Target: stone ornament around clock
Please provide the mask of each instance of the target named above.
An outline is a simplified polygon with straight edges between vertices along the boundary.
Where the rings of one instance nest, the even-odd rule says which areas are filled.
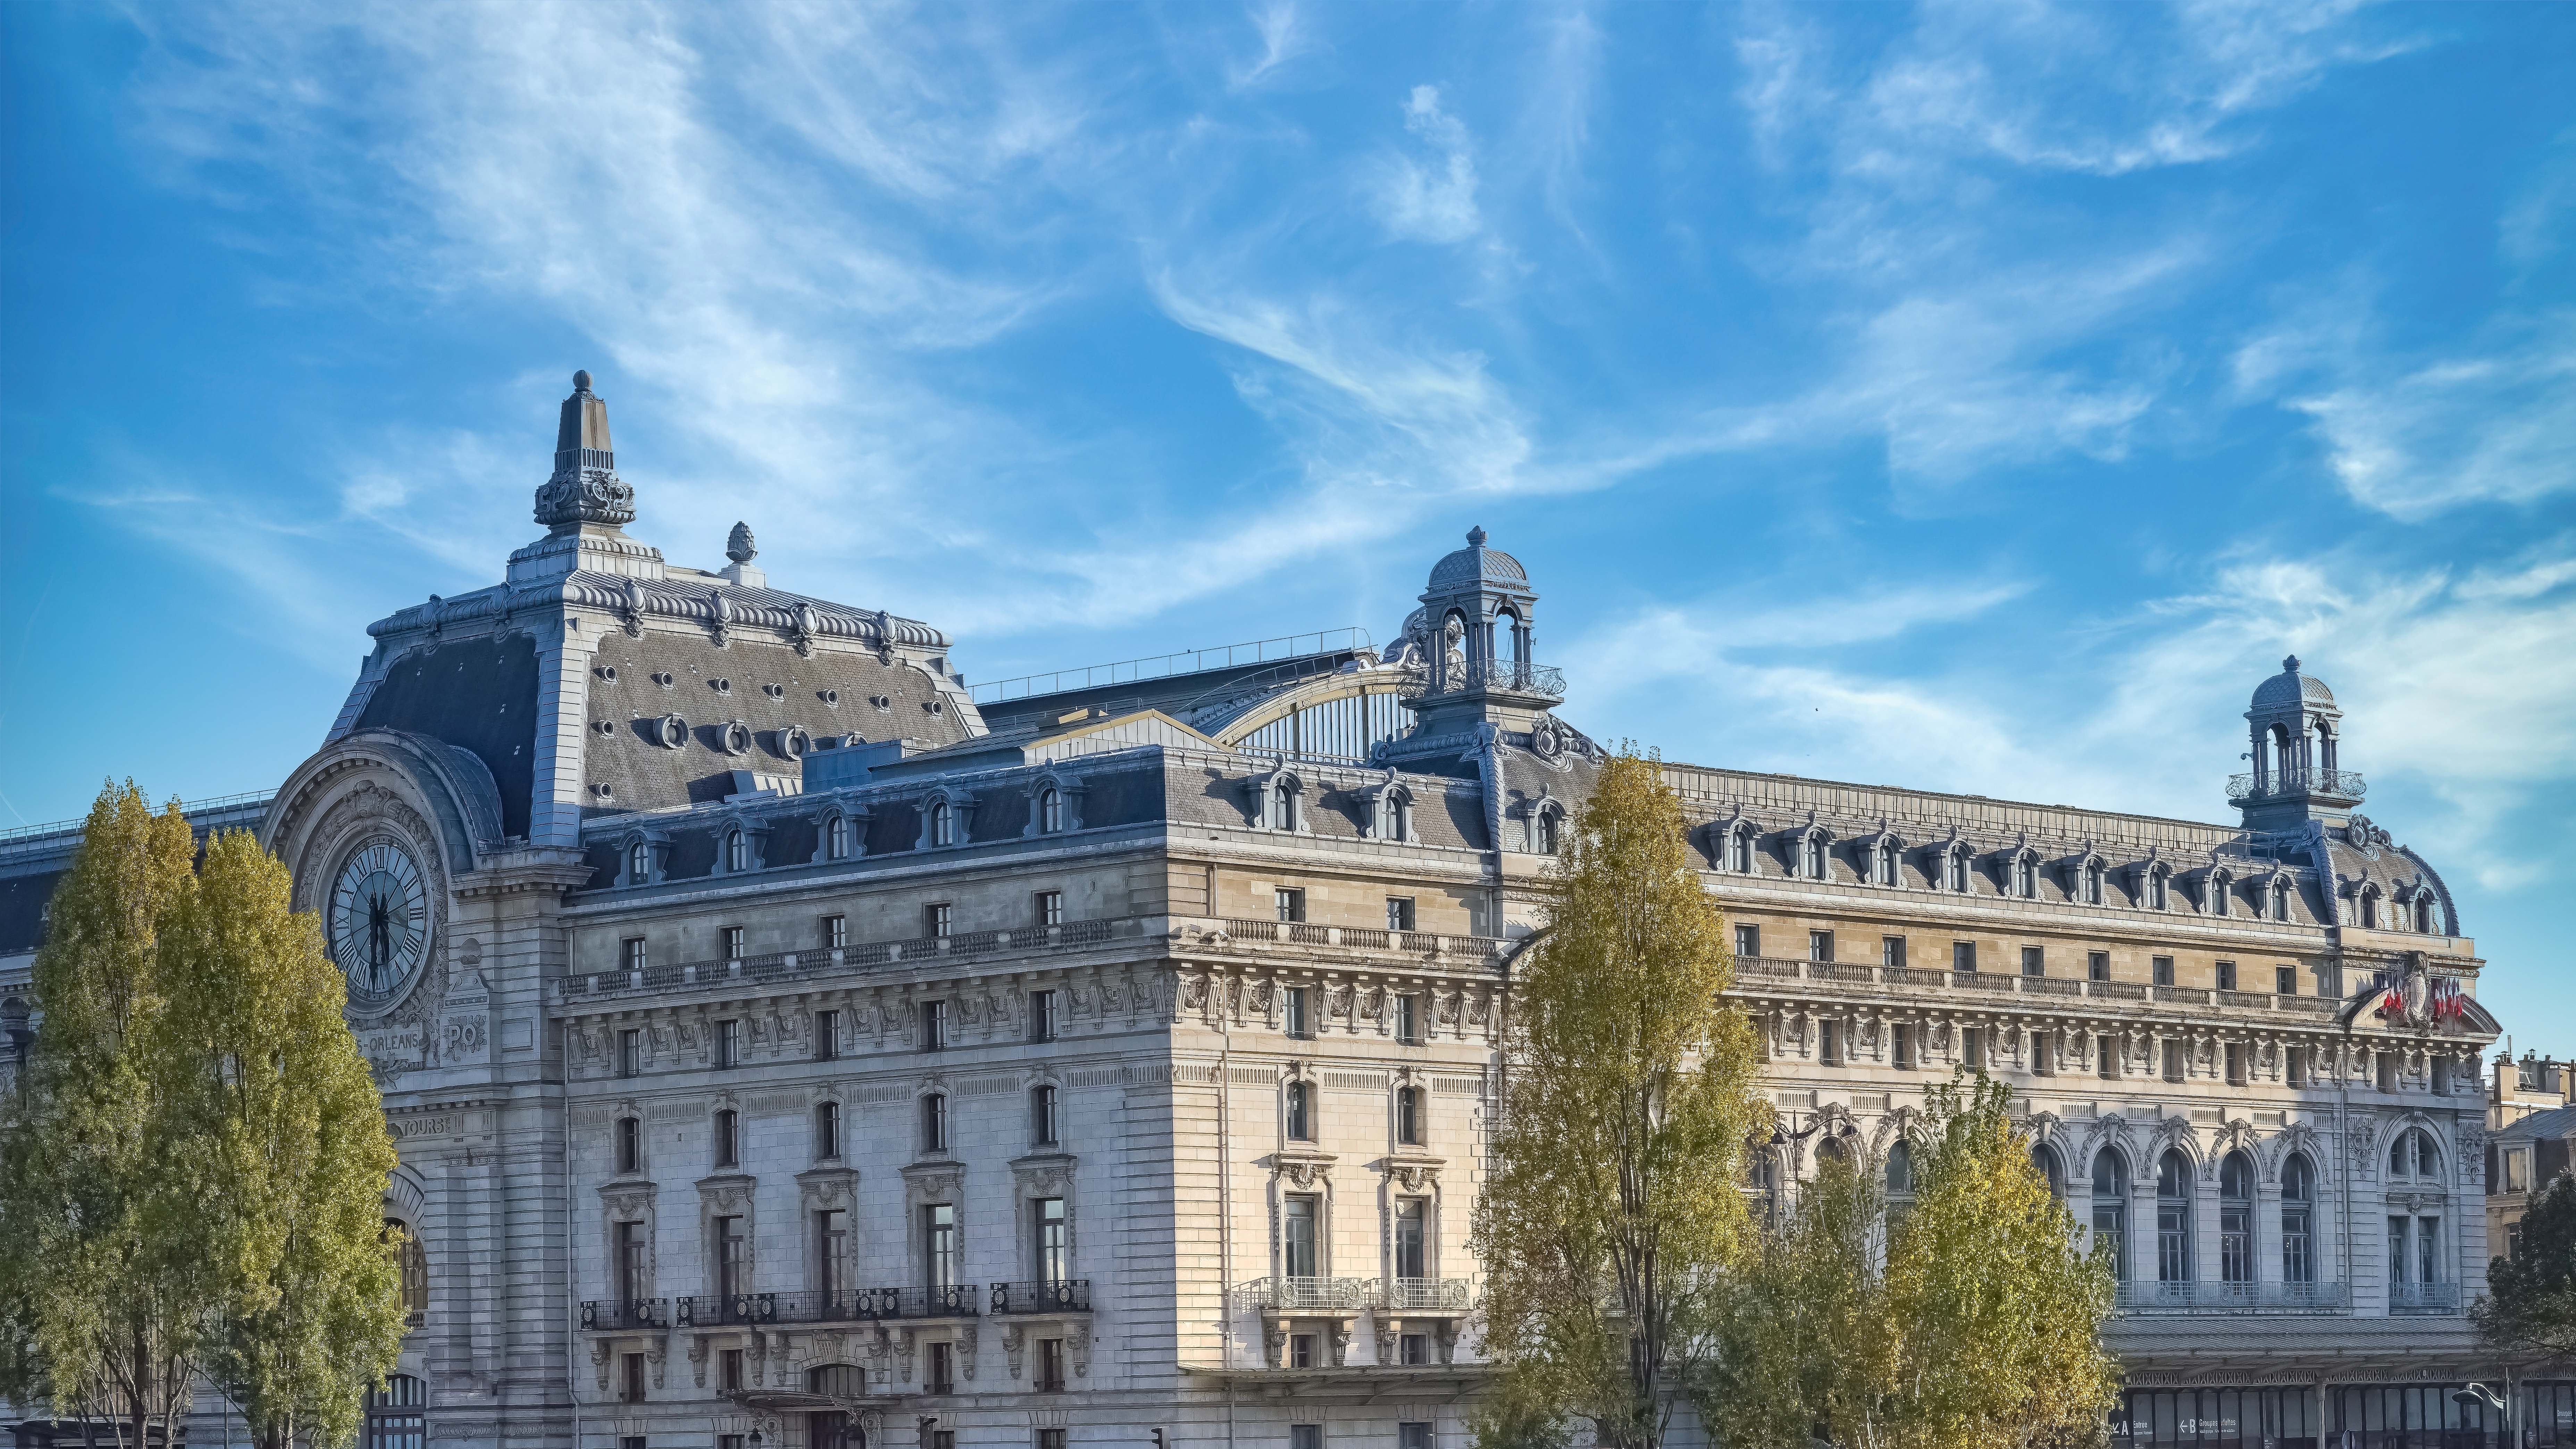
[[[379,1011],[392,1004],[412,982],[428,955],[431,927],[427,884],[419,866],[403,843],[381,836],[365,843],[348,856],[334,876],[328,916],[331,952],[347,983],[350,1005],[360,1011]]]

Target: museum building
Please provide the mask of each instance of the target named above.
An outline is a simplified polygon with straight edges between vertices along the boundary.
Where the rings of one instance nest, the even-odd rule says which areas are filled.
[[[773,588],[739,525],[718,572],[682,566],[635,537],[602,401],[584,372],[564,403],[536,541],[510,555],[502,583],[393,612],[321,747],[274,792],[205,806],[197,826],[256,828],[322,918],[401,1150],[385,1211],[414,1237],[402,1371],[371,1402],[368,1448],[1063,1449],[1082,1444],[1464,1449],[1479,1388],[1478,1269],[1468,1243],[1514,953],[1539,922],[1545,868],[1602,759],[1539,653],[1534,582],[1480,531],[1432,566],[1418,608],[1382,651],[1356,631],[970,688],[932,624]],[[1745,1187],[1767,1209],[1837,1156],[1909,1194],[1923,1088],[1966,1064],[2011,1083],[2049,1180],[2118,1263],[2116,1445],[2453,1445],[2487,1425],[2451,1391],[2500,1378],[2462,1316],[2486,1273],[2482,963],[2436,868],[2363,815],[2334,695],[2294,659],[2254,689],[2227,825],[1672,764],[1704,880],[1734,931],[1734,1002],[1758,1024],[1780,1121]],[[44,899],[78,842],[78,826],[0,836],[0,1026],[25,1051]],[[2515,1386],[2533,1444],[2576,1444],[2576,1390],[2554,1381]]]

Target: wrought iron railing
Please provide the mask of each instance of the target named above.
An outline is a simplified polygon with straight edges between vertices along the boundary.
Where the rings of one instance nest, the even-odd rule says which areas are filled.
[[[997,1282],[990,1286],[990,1312],[996,1315],[1091,1311],[1088,1279],[1065,1279],[1018,1282]]]
[[[601,1331],[669,1328],[669,1300],[661,1298],[586,1300],[581,1304],[581,1325],[583,1329]]]
[[[2252,1314],[2338,1313],[2349,1309],[2350,1296],[2345,1284],[2183,1281],[2179,1282],[2125,1282],[2118,1285],[2116,1308],[2125,1313]]]
[[[2389,1306],[2392,1313],[2415,1314],[2435,1314],[2456,1312],[2460,1306],[2459,1289],[2457,1283],[2398,1283],[2390,1285]]]
[[[1470,1310],[1471,1284],[1464,1279],[1398,1278],[1370,1280],[1365,1296],[1369,1306],[1390,1311],[1432,1314],[1462,1314]]]
[[[563,999],[625,991],[682,988],[695,985],[769,981],[839,970],[945,957],[968,957],[1000,951],[1088,946],[1114,938],[1116,922],[1097,920],[848,945],[844,947],[576,974],[561,979],[556,988]]]
[[[1238,941],[1267,941],[1294,944],[1329,945],[1357,949],[1391,949],[1413,954],[1438,954],[1488,959],[1498,956],[1514,944],[1512,939],[1409,931],[1390,932],[1376,928],[1335,926],[1306,922],[1287,922],[1258,918],[1226,918],[1222,921],[1229,935]]]
[[[1293,1276],[1258,1279],[1246,1286],[1259,1307],[1285,1312],[1350,1313],[1363,1306],[1370,1281],[1347,1278]]]
[[[860,1294],[870,1317],[907,1319],[973,1317],[978,1315],[982,1287],[971,1283],[921,1288],[879,1288]]]
[[[1503,690],[1561,700],[1567,692],[1561,671],[1556,668],[1512,660],[1487,660],[1450,664],[1426,687],[1425,694],[1453,693],[1479,689]]]
[[[2257,776],[2250,772],[2232,774],[2228,781],[2228,796],[2232,802],[2305,793],[2360,801],[2366,793],[2366,783],[2361,773],[2350,771],[2294,768],[2275,772],[2258,784]]]

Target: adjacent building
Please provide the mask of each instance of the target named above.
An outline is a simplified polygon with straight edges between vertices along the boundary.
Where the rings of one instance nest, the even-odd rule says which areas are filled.
[[[933,624],[773,587],[739,526],[717,572],[676,565],[636,537],[601,398],[577,374],[536,512],[546,534],[510,557],[501,583],[394,612],[322,745],[272,796],[222,805],[285,859],[328,933],[402,1150],[385,1211],[412,1233],[414,1329],[369,1430],[382,1449],[440,1440],[531,1449],[950,1449],[1125,1444],[1460,1449],[1481,1383],[1470,1241],[1513,957],[1539,920],[1545,868],[1602,760],[1538,647],[1538,588],[1481,530],[1431,566],[1419,606],[1384,650],[1353,633],[970,688]],[[1781,1123],[1745,1190],[1778,1201],[1836,1154],[1908,1191],[1922,1088],[1964,1064],[2012,1083],[2051,1181],[2120,1263],[2121,1444],[2389,1441],[2461,1426],[2448,1387],[2490,1376],[2462,1318],[2494,1246],[2478,1188],[2487,1146],[2479,956],[2436,867],[2364,815],[2333,694],[2294,659],[2253,691],[2229,825],[1672,764],[1700,866],[1736,932],[1735,1003],[1759,1024]],[[77,831],[0,840],[0,990],[22,1023],[43,898]]]

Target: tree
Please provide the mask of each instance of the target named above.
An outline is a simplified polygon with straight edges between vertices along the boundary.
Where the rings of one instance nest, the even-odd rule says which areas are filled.
[[[1685,859],[1683,816],[1657,761],[1626,752],[1609,761],[1570,829],[1549,881],[1547,924],[1516,969],[1506,1026],[1504,1099],[1473,1233],[1486,1268],[1484,1349],[1502,1370],[1481,1430],[1488,1444],[1561,1441],[1568,1420],[1588,1420],[1602,1444],[1647,1449],[1659,1442],[1691,1368],[1709,1347],[1706,1330],[1725,1269],[1750,1253],[1755,1239],[1735,1175],[1749,1133],[1769,1128],[1769,1109],[1752,1094],[1757,1058],[1749,1024],[1719,1003],[1732,971],[1720,914]]]
[[[156,1420],[166,1433],[188,1402],[202,1319],[215,1294],[200,1261],[168,1233],[162,1088],[169,1078],[159,1035],[167,1005],[158,950],[158,934],[174,903],[192,889],[190,829],[175,804],[157,816],[132,782],[104,788],[88,816],[82,845],[50,898],[46,938],[32,966],[32,986],[43,1024],[0,1144],[0,1283],[28,1351],[11,1357],[0,1397],[52,1401],[56,1414],[114,1415],[119,1441],[140,1447]]]
[[[318,1445],[345,1440],[357,1424],[362,1389],[391,1366],[402,1328],[396,1269],[381,1238],[381,1197],[393,1157],[375,1090],[341,1014],[342,982],[323,955],[317,919],[292,912],[288,873],[244,832],[211,839],[202,872],[191,871],[191,832],[175,806],[156,817],[132,785],[102,793],[80,852],[57,889],[33,984],[42,1019],[34,1059],[0,1140],[0,1300],[34,1348],[0,1360],[0,1394],[116,1414],[118,1441],[140,1447],[154,1421],[168,1432],[204,1368],[242,1407],[262,1441],[277,1449],[296,1436]]]
[[[2086,1443],[2103,1437],[2117,1370],[2097,1339],[2110,1299],[2109,1263],[2080,1253],[2073,1219],[2031,1160],[2029,1142],[2011,1126],[2009,1089],[1979,1074],[1929,1089],[1921,1131],[1910,1145],[1915,1200],[1893,1213],[1875,1177],[1828,1160],[1726,1299],[1720,1351],[1702,1384],[1702,1414],[1729,1445],[1804,1449],[1815,1440],[1881,1449]]]
[[[2486,1347],[2516,1359],[2576,1359],[2576,1172],[2562,1171],[2531,1197],[2521,1224],[2521,1241],[2516,1255],[2491,1260],[2487,1295],[2472,1307],[2472,1318]]]
[[[195,1091],[171,1093],[177,1155],[170,1167],[229,1273],[224,1325],[206,1350],[208,1373],[242,1409],[256,1443],[279,1449],[299,1438],[316,1445],[346,1442],[361,1421],[363,1391],[392,1368],[404,1329],[398,1270],[385,1242],[381,1194],[395,1160],[377,1091],[342,1014],[344,981],[325,955],[314,917],[292,912],[290,873],[243,831],[210,840],[196,891],[182,900],[161,940],[174,1061],[188,1063]]]

